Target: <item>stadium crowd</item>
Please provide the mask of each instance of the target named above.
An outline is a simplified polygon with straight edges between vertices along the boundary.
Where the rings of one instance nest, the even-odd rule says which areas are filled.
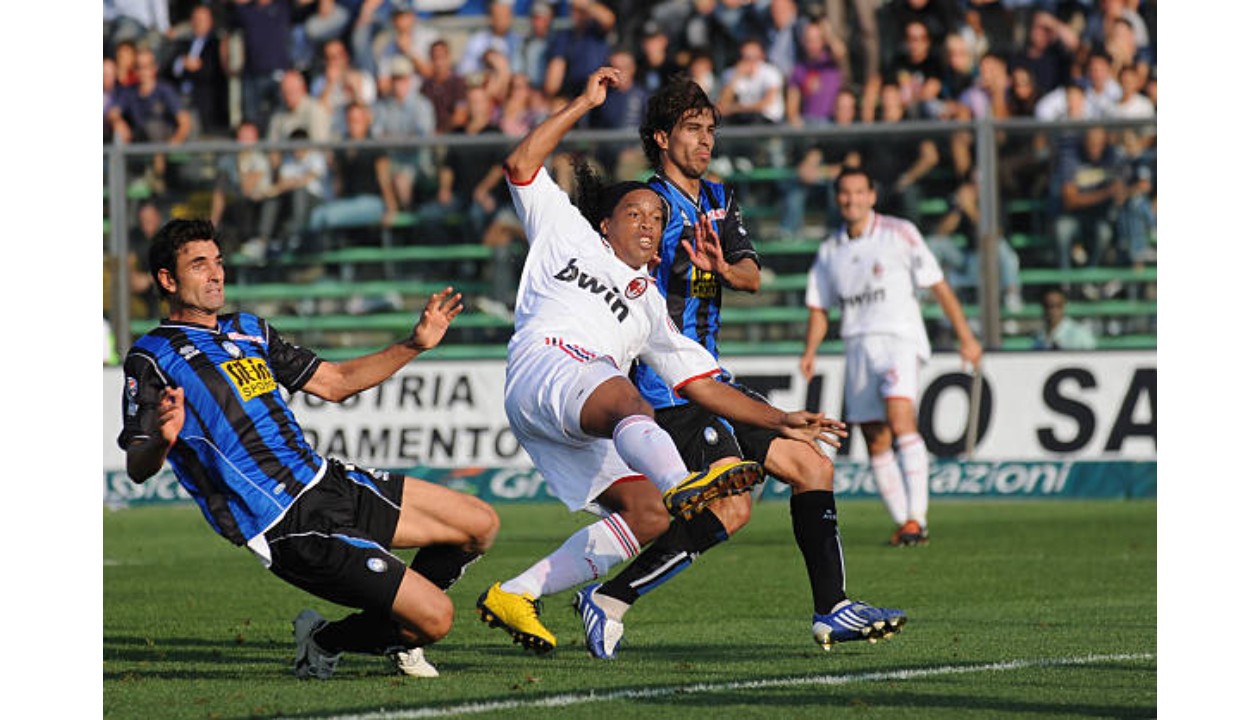
[[[223,231],[226,249],[258,254],[323,246],[329,230],[344,225],[389,225],[406,212],[437,228],[457,216],[454,235],[500,246],[521,237],[495,157],[476,146],[452,146],[448,152],[367,149],[362,152],[263,152],[248,149],[251,142],[308,139],[312,141],[487,135],[519,138],[572,96],[595,68],[612,64],[628,78],[582,126],[594,129],[637,129],[648,96],[672,73],[687,73],[711,95],[728,127],[832,127],[914,121],[964,121],[978,117],[1071,120],[1150,119],[1150,128],[1005,133],[998,138],[1002,197],[1050,200],[1035,229],[1003,217],[1002,233],[1041,232],[1048,240],[1040,255],[999,242],[1002,282],[1007,308],[1022,305],[1019,265],[1142,267],[1155,261],[1156,0],[654,0],[105,0],[103,29],[103,143],[237,140],[241,152],[220,159],[208,215]],[[879,210],[919,222],[956,288],[975,287],[977,210],[976,152],[970,132],[935,137],[805,140],[720,144],[712,169],[727,176],[758,169],[779,171],[767,201],[777,204],[783,237],[821,233],[817,208],[831,206],[822,230],[837,218],[831,184],[842,165],[863,164],[878,184]],[[182,199],[180,175],[161,154],[132,169],[166,212]],[[617,178],[641,177],[648,168],[636,144],[602,148],[593,160]],[[1112,284],[1072,288],[1092,300],[1126,289]],[[923,214],[922,200],[947,198],[945,213]]]

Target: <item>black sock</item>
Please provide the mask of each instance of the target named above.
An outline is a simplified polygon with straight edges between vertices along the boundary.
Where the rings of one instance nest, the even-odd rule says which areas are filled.
[[[672,521],[666,531],[631,561],[629,565],[614,577],[602,584],[598,592],[630,604],[690,565],[697,556],[728,538],[725,528],[715,514],[707,509],[687,521],[676,519]]]
[[[468,565],[481,557],[481,553],[468,551],[454,545],[433,545],[418,549],[410,564],[410,568],[422,575],[444,591],[450,588],[463,574]]]
[[[790,506],[794,535],[807,569],[816,614],[828,614],[836,604],[846,599],[843,551],[837,525],[834,493],[829,490],[815,490],[792,495],[790,501]]]
[[[406,647],[398,623],[385,615],[364,611],[327,624],[313,635],[317,645],[328,653],[352,652],[376,655],[381,655]]]

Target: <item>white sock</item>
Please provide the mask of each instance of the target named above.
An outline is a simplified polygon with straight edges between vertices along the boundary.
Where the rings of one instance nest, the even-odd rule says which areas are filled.
[[[612,567],[635,556],[640,550],[639,543],[620,515],[615,514],[582,528],[569,537],[560,547],[516,577],[502,583],[502,589],[507,592],[530,595],[536,598],[561,592],[606,575]]]
[[[663,493],[683,481],[690,473],[683,461],[671,437],[650,417],[643,415],[632,415],[621,420],[612,433],[612,438],[618,453],[631,469],[645,476]]]
[[[908,512],[910,519],[915,520],[925,527],[929,501],[929,458],[925,443],[919,433],[909,433],[897,437],[897,451],[908,492]]]
[[[898,465],[896,454],[890,449],[870,457],[870,461],[873,474],[882,499],[895,524],[900,525],[908,520],[906,491],[901,469]]]

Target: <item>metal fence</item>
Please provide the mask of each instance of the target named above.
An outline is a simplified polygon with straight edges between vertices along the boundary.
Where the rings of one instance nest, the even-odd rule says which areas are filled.
[[[1033,319],[1029,312],[1015,313],[1003,304],[999,245],[1014,246],[1026,278],[1052,285],[1082,284],[1087,279],[1124,281],[1133,286],[1153,286],[1153,262],[1137,276],[1132,273],[1134,260],[1124,247],[1118,255],[1089,259],[1084,269],[1067,259],[1059,189],[1066,164],[1062,159],[1092,127],[1105,128],[1109,146],[1118,149],[1124,139],[1141,135],[1152,156],[1156,129],[1154,121],[1097,120],[1048,123],[1022,119],[1001,121],[872,123],[848,126],[768,127],[722,127],[712,169],[722,172],[746,210],[759,250],[768,255],[789,246],[807,249],[836,221],[828,181],[803,182],[796,166],[808,148],[816,148],[831,159],[855,149],[867,158],[886,159],[897,148],[929,139],[943,152],[936,168],[918,180],[908,200],[891,212],[915,219],[924,235],[935,235],[936,224],[956,208],[955,190],[970,178],[977,190],[978,214],[967,232],[949,234],[946,240],[975,255],[967,260],[978,273],[968,308],[978,320],[981,339],[989,349],[1003,347],[1004,322]],[[156,156],[163,155],[168,166],[162,200],[171,215],[205,215],[216,184],[220,161],[242,150],[236,142],[214,141],[171,146],[154,144],[115,145],[104,148],[105,272],[112,277],[104,309],[120,352],[130,346],[135,333],[128,277],[129,236],[135,224],[136,209],[154,190],[145,184],[145,170]],[[258,142],[253,149],[283,153],[301,149],[325,151],[335,161],[339,153],[352,148],[431,150],[438,154],[455,147],[495,148],[506,154],[516,138],[442,135],[401,142]],[[573,131],[561,149],[599,156],[601,149],[638,146],[637,133],[630,131]],[[1153,302],[1122,309],[1127,316],[1144,318],[1153,338]],[[507,255],[476,253],[468,259],[481,264],[507,263]],[[957,148],[970,155],[970,171],[960,176],[953,165],[964,160]],[[894,192],[890,187],[880,187],[882,197]],[[807,251],[797,258],[798,264],[809,258]],[[250,282],[243,274],[232,281]]]

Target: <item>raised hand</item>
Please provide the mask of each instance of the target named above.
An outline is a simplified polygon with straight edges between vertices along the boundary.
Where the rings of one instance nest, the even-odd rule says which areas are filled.
[[[709,221],[702,216],[694,226],[694,245],[689,245],[685,240],[680,243],[693,265],[698,269],[718,275],[723,275],[729,265],[725,260],[720,241],[717,235],[713,230]]]
[[[462,294],[454,292],[450,286],[440,292],[432,294],[418,322],[413,329],[413,345],[422,352],[433,348],[441,341],[454,318],[463,310]]]

